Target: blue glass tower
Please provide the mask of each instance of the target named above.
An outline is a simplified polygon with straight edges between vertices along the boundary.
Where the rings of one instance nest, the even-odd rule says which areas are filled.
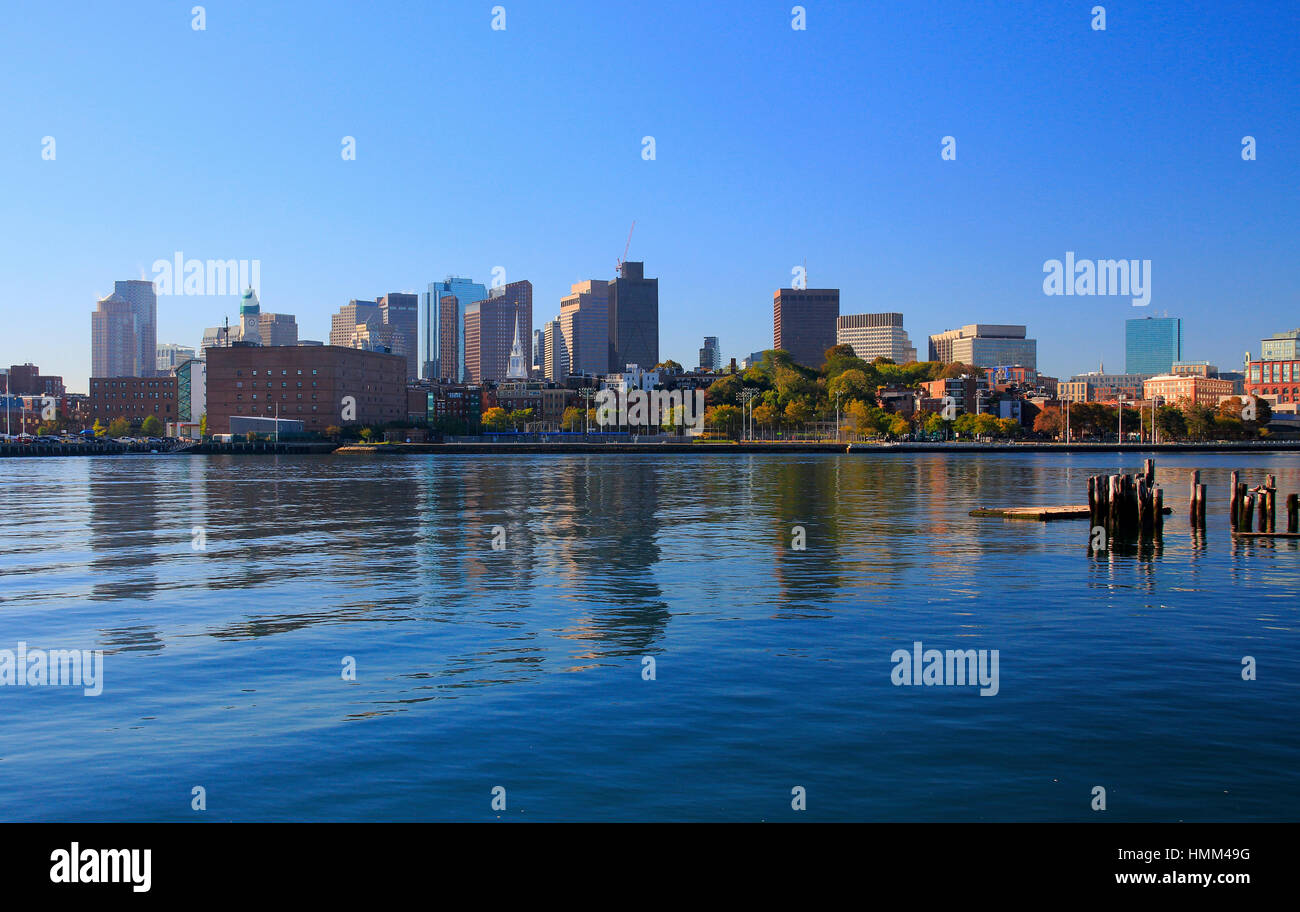
[[[1182,360],[1181,337],[1181,319],[1173,317],[1146,317],[1126,320],[1126,346],[1125,373],[1138,374],[1152,376],[1170,373],[1174,362]]]

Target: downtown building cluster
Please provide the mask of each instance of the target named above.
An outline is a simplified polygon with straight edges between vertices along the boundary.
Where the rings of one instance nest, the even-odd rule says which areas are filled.
[[[241,294],[237,322],[207,328],[197,348],[157,341],[158,290],[150,280],[119,280],[91,313],[91,375],[86,396],[68,395],[61,377],[45,377],[31,364],[0,370],[0,387],[7,419],[18,408],[20,429],[34,430],[41,402],[57,399],[59,416],[75,429],[124,419],[134,428],[153,416],[175,435],[234,434],[270,429],[322,434],[345,425],[392,426],[407,424],[472,433],[491,408],[529,416],[528,430],[558,430],[566,412],[581,405],[584,414],[600,388],[700,390],[724,375],[762,362],[762,351],[726,363],[717,336],[705,336],[693,371],[659,357],[659,279],[646,276],[643,262],[619,261],[614,278],[576,281],[550,316],[535,320],[533,286],[528,280],[489,286],[455,274],[429,284],[425,293],[395,292],[345,303],[332,315],[326,340],[302,340],[293,314],[264,312],[253,288]],[[1030,424],[1036,410],[1068,402],[1127,403],[1184,401],[1212,406],[1231,396],[1256,395],[1268,400],[1276,413],[1294,413],[1300,400],[1300,329],[1263,340],[1259,359],[1247,358],[1242,373],[1221,372],[1209,362],[1184,360],[1179,317],[1146,317],[1125,321],[1125,372],[1094,371],[1062,380],[1038,372],[1037,343],[1022,325],[974,323],[932,334],[927,339],[926,361],[971,367],[962,374],[878,392],[877,405],[908,416],[947,403],[960,413],[989,414]],[[859,359],[904,365],[919,360],[899,312],[841,314],[839,288],[781,288],[772,295],[773,348],[787,352],[796,363],[817,369],[832,346],[847,346]]]

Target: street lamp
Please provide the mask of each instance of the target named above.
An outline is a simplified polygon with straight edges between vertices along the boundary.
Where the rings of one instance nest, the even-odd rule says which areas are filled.
[[[835,395],[836,409],[835,429],[836,431],[836,442],[840,442],[840,400],[843,393],[843,389],[837,391]]]

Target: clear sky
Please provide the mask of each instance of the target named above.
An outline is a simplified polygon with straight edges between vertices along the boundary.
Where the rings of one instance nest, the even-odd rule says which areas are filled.
[[[969,322],[1025,323],[1039,342],[1039,370],[1063,377],[1098,365],[1123,369],[1123,320],[1166,312],[1184,318],[1184,355],[1235,369],[1263,335],[1300,326],[1297,227],[1300,192],[1300,2],[1293,0],[1106,2],[1106,31],[1091,28],[1093,2],[805,1],[807,30],[792,30],[791,2],[586,1],[206,2],[206,30],[192,30],[191,2],[9,4],[0,36],[2,244],[7,288],[0,365],[32,361],[84,392],[90,365],[90,311],[117,279],[147,276],[157,258],[260,259],[263,310],[297,314],[303,338],[328,339],[329,314],[350,299],[414,290],[454,272],[488,284],[494,266],[534,283],[535,324],[554,316],[572,281],[611,277],[635,218],[630,255],[660,280],[661,355],[694,367],[703,335],[717,335],[728,358],[772,346],[772,294],[806,258],[812,287],[840,287],[842,313],[899,310],[922,358],[926,335]],[[1046,297],[1042,264],[1069,251],[1084,259],[1151,259],[1151,305],[1140,309],[1123,297]],[[160,297],[158,340],[197,346],[203,329],[237,313],[237,297]],[[1242,136],[1256,137],[1257,161],[1242,160]],[[942,137],[956,138],[956,161],[941,160]],[[342,160],[343,136],[356,137],[356,160]],[[492,30],[492,8],[505,6],[506,30]],[[654,136],[656,159],[642,159],[642,137]],[[55,137],[55,160],[42,159],[43,137]]]

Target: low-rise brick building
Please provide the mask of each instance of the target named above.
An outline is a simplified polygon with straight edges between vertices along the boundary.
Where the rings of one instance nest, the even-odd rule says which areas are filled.
[[[329,426],[376,425],[407,419],[406,373],[408,360],[403,356],[336,346],[257,346],[236,344],[227,348],[207,349],[207,409],[209,434],[228,434],[231,416],[238,415],[301,420],[307,432],[324,433]]]
[[[164,424],[176,421],[178,413],[178,385],[176,377],[125,377],[90,377],[86,419],[92,426],[97,419],[104,426],[119,418],[124,418],[135,427],[151,415]]]

